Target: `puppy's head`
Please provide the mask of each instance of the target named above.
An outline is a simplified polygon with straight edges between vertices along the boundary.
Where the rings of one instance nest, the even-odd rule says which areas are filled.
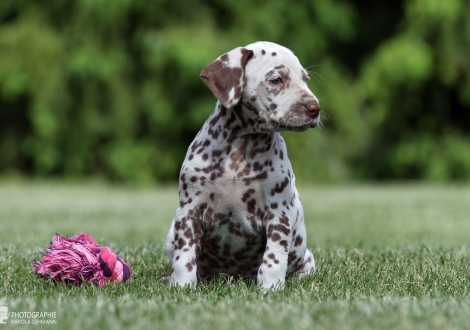
[[[206,83],[220,102],[227,108],[237,107],[236,111],[241,111],[242,115],[253,120],[255,131],[302,131],[318,125],[320,118],[320,112],[321,108],[317,99],[307,86],[308,73],[301,65],[297,57],[288,48],[269,42],[258,42],[242,48],[237,48],[221,56],[205,68],[201,73],[201,77]]]

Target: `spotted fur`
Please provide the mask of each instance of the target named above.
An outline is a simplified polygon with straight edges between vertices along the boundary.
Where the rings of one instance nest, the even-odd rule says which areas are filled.
[[[296,273],[302,276],[315,273],[315,263],[313,255],[306,247],[306,233],[301,202],[295,184],[295,178],[287,154],[286,146],[280,132],[286,130],[300,132],[318,125],[320,106],[318,100],[307,86],[308,74],[294,54],[287,48],[268,42],[258,42],[244,47],[237,48],[219,57],[202,71],[201,76],[218,100],[214,112],[208,119],[190,146],[181,169],[179,191],[180,203],[167,238],[166,249],[172,268],[170,281],[177,285],[195,284],[201,278],[212,278],[221,274],[254,279],[266,290],[283,288],[286,276]]]

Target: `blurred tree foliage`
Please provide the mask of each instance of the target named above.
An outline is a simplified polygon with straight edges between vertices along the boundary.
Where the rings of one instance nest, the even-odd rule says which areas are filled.
[[[438,181],[470,178],[470,2],[465,0],[410,0],[393,2],[328,0],[293,1],[200,0],[0,0],[0,173],[6,174],[13,172],[36,176],[79,176],[102,175],[112,179],[142,183],[175,179],[187,147],[215,106],[215,99],[198,77],[201,70],[219,55],[233,48],[259,40],[273,41],[292,49],[311,72],[310,87],[321,100],[323,108],[330,117],[323,130],[312,130],[303,134],[285,134],[289,147],[290,157],[299,179],[320,181],[353,178],[380,179],[425,179]]]

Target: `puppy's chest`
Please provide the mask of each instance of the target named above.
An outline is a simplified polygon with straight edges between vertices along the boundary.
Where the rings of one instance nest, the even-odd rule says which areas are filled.
[[[262,221],[271,204],[280,197],[277,193],[278,186],[283,186],[282,195],[286,196],[292,194],[289,175],[290,171],[283,169],[291,164],[284,165],[275,162],[269,157],[258,157],[254,159],[249,159],[238,150],[234,150],[222,161],[208,165],[214,172],[209,173],[205,176],[203,184],[198,186],[199,196],[196,196],[198,201],[202,201],[212,208],[214,214],[230,214],[238,219],[242,226],[250,226],[258,228],[262,225]]]

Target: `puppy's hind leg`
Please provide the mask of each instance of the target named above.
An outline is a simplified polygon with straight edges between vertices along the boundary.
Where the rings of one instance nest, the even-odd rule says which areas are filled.
[[[174,228],[175,220],[173,220],[171,224],[169,232],[166,239],[165,248],[169,261],[172,262],[175,248],[174,245],[175,242],[174,241],[175,237],[174,232]]]
[[[302,264],[301,266],[297,271],[298,276],[301,277],[312,275],[316,272],[316,267],[314,257],[312,252],[308,249],[306,249],[305,252]]]
[[[174,254],[175,246],[174,242],[175,244],[174,237],[175,239],[174,230],[174,226],[175,220],[173,220],[171,224],[169,232],[166,239],[165,248],[167,254],[168,260],[169,258],[170,263],[172,263]],[[158,281],[163,282],[168,281],[170,280],[170,276],[164,276]]]

